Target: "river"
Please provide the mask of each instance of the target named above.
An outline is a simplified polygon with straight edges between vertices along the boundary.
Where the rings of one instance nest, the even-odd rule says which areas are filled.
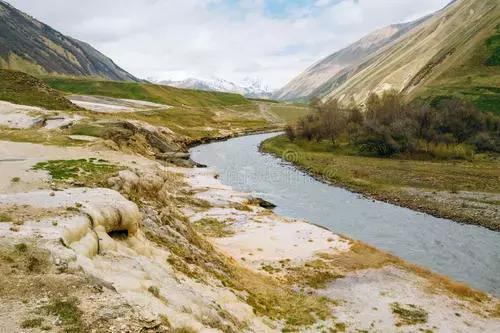
[[[281,215],[306,220],[387,251],[404,259],[468,284],[473,287],[500,296],[500,233],[482,227],[461,224],[390,204],[372,200],[338,187],[328,185],[318,181],[278,158],[259,152],[258,147],[263,140],[277,135],[275,132],[266,134],[251,135],[203,145],[191,149],[191,158],[197,162],[214,168],[219,172],[222,183],[232,186],[235,190],[248,192],[272,202],[277,205],[275,212]]]

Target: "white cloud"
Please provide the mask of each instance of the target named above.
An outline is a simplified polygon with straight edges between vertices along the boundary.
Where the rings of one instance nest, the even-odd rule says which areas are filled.
[[[377,28],[435,11],[444,6],[450,0],[420,0],[416,2],[404,0],[311,0],[308,5],[291,5],[280,13],[267,11],[266,0],[229,2],[222,0],[89,0],[85,1],[71,0],[6,0],[11,4],[53,27],[63,33],[88,42],[111,58],[123,68],[140,77],[155,77],[161,79],[181,79],[189,76],[202,77],[216,76],[238,82],[249,76],[260,77],[272,87],[280,87],[306,67]],[[279,8],[292,3],[280,0],[273,3]]]

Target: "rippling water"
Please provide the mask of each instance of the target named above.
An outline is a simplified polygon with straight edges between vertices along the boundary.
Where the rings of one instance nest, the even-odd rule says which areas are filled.
[[[193,160],[217,169],[220,174],[221,181],[237,190],[252,193],[276,204],[275,212],[281,215],[304,219],[380,248],[439,273],[452,277],[456,280],[465,282],[474,287],[500,296],[500,233],[480,227],[460,224],[382,202],[374,201],[340,188],[323,184],[271,155],[259,153],[258,146],[264,140],[278,134],[273,133],[241,137],[222,142],[208,144],[196,147],[191,150]]]

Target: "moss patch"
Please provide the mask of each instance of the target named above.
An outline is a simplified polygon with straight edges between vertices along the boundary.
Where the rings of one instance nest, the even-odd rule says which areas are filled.
[[[45,162],[38,162],[33,168],[33,170],[43,170],[48,171],[51,177],[56,181],[77,180],[93,183],[98,183],[98,182],[108,178],[118,171],[118,167],[103,160],[98,160],[94,157],[89,159],[67,160],[52,160]]]
[[[82,313],[78,306],[78,299],[75,297],[65,297],[61,298],[52,298],[48,305],[44,306],[44,309],[47,313],[58,317],[63,327],[64,332],[69,333],[80,333],[87,332],[84,324],[82,320]]]

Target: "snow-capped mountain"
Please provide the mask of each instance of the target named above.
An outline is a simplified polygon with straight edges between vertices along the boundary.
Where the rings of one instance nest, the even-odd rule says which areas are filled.
[[[178,81],[166,80],[157,82],[161,84],[180,88],[191,89],[224,92],[237,93],[250,98],[270,98],[273,92],[269,87],[263,85],[260,79],[245,78],[240,85],[234,83],[223,79],[218,78],[204,79],[189,78],[184,80]]]

